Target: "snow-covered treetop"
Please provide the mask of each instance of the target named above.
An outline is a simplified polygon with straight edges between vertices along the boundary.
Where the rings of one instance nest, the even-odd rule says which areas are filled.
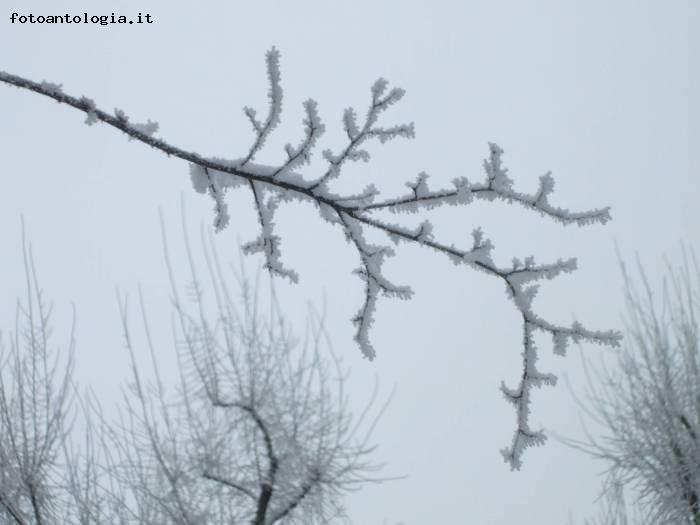
[[[374,143],[415,136],[413,123],[384,126],[379,123],[386,111],[404,97],[405,90],[391,87],[382,77],[372,85],[368,107],[362,120],[353,108],[346,108],[341,119],[348,142],[336,150],[326,149],[321,152],[326,167],[318,174],[308,173],[311,156],[325,130],[315,100],[304,101],[303,137],[298,145],[286,144],[286,161],[272,166],[253,162],[280,121],[283,99],[278,51],[273,47],[266,56],[269,85],[267,115],[261,120],[254,109],[247,107],[243,110],[251,123],[255,139],[245,155],[233,160],[201,156],[154,137],[156,123],[132,124],[122,110],[112,115],[97,108],[91,99],[68,96],[59,86],[46,82],[38,83],[0,71],[0,81],[47,96],[85,112],[88,124],[100,121],[119,129],[130,137],[190,163],[190,174],[195,191],[208,194],[214,200],[215,228],[220,232],[230,223],[224,196],[228,189],[243,186],[252,191],[260,226],[260,236],[243,246],[247,253],[262,252],[269,273],[298,281],[297,272],[283,265],[280,248],[281,238],[275,234],[275,213],[281,203],[297,199],[315,205],[323,219],[338,227],[356,250],[360,264],[355,272],[364,283],[365,295],[363,303],[352,321],[356,327],[355,338],[363,355],[371,360],[377,355],[369,336],[379,295],[409,299],[413,293],[410,286],[394,284],[384,273],[382,263],[396,254],[388,244],[374,245],[365,240],[364,230],[380,230],[393,243],[418,243],[450,258],[454,263],[482,271],[502,281],[522,320],[522,374],[516,387],[501,386],[504,397],[516,407],[517,426],[512,443],[501,452],[512,469],[519,469],[523,451],[530,446],[542,444],[546,438],[542,431],[531,429],[528,422],[532,386],[555,385],[556,376],[538,371],[535,365],[537,353],[532,336],[537,329],[552,336],[554,353],[563,355],[569,342],[585,341],[616,346],[622,336],[615,331],[590,331],[578,323],[567,326],[554,324],[538,316],[531,307],[539,286],[535,282],[573,271],[576,267],[576,259],[560,260],[547,264],[537,264],[533,257],[514,258],[510,266],[499,266],[492,258],[493,245],[479,227],[473,230],[470,242],[457,246],[438,241],[428,218],[421,217],[418,225],[395,224],[378,217],[377,213],[384,210],[400,214],[423,214],[441,205],[466,206],[475,200],[499,200],[518,205],[565,225],[605,224],[610,218],[609,207],[577,212],[549,203],[555,184],[550,172],[541,176],[538,187],[532,194],[516,190],[502,159],[505,150],[490,142],[482,179],[471,181],[464,177],[453,179],[451,187],[436,189],[429,187],[427,173],[420,173],[415,180],[405,182],[409,191],[402,195],[383,197],[372,184],[357,194],[339,195],[332,192],[328,183],[340,176],[348,162],[370,161],[369,147]]]

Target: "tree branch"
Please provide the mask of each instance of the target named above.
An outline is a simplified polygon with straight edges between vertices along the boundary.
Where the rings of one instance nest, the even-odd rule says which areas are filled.
[[[317,484],[320,480],[319,473],[314,471],[309,481],[303,484],[299,493],[282,509],[273,516],[270,523],[273,524],[289,515],[292,511],[300,505],[302,501],[310,492],[316,483]]]
[[[12,506],[6,499],[4,495],[0,494],[0,508],[4,508],[5,510],[11,517],[17,525],[28,525],[28,523],[22,516],[19,511]]]
[[[235,489],[251,498],[255,500],[256,498],[255,494],[251,491],[245,487],[241,485],[224,478],[211,473],[206,471],[201,475],[206,479],[219,483],[227,487]]]
[[[39,504],[37,497],[35,488],[33,483],[29,482],[27,484],[30,496],[30,500],[32,507],[33,512],[36,525],[43,525],[43,521]]]
[[[395,254],[389,246],[370,246],[363,238],[363,226],[385,233],[394,244],[403,241],[428,247],[448,257],[456,264],[465,264],[502,280],[523,321],[523,330],[528,334],[539,329],[553,338],[555,354],[563,354],[569,341],[587,340],[596,343],[617,346],[622,335],[614,331],[591,331],[576,323],[569,327],[558,326],[538,317],[530,308],[538,286],[523,286],[528,282],[552,277],[575,269],[575,259],[537,266],[530,256],[523,262],[514,258],[512,267],[498,267],[491,258],[492,245],[477,227],[472,234],[474,241],[470,250],[434,240],[432,223],[426,220],[417,228],[393,224],[372,215],[381,211],[413,213],[443,205],[467,205],[475,199],[496,200],[517,204],[565,225],[605,224],[610,218],[609,207],[578,212],[551,205],[548,199],[554,189],[554,181],[550,173],[541,176],[538,189],[532,194],[517,191],[502,164],[503,149],[493,143],[489,143],[489,155],[482,166],[487,177],[481,182],[472,183],[463,177],[453,179],[453,189],[430,190],[427,183],[428,175],[421,172],[415,182],[406,182],[411,193],[374,202],[378,190],[371,185],[359,194],[337,195],[329,190],[328,183],[339,177],[347,162],[369,161],[371,153],[362,148],[374,138],[382,143],[395,138],[414,138],[413,123],[381,127],[377,125],[380,116],[391,106],[401,100],[405,93],[400,87],[387,90],[388,82],[380,77],[371,88],[371,100],[363,125],[359,127],[354,109],[348,107],[343,114],[343,124],[349,143],[336,154],[324,149],[322,156],[328,167],[315,181],[293,170],[308,162],[317,140],[325,128],[318,116],[316,103],[312,100],[305,101],[305,137],[297,148],[286,145],[287,160],[276,167],[251,162],[280,120],[282,101],[279,67],[279,53],[273,48],[267,55],[267,69],[269,84],[269,111],[265,122],[257,121],[254,110],[245,107],[245,113],[253,125],[255,139],[247,154],[240,159],[205,158],[196,153],[184,150],[152,136],[158,125],[131,124],[123,111],[117,111],[114,116],[97,108],[92,100],[67,95],[55,84],[35,82],[0,71],[0,81],[43,95],[87,113],[87,124],[101,121],[154,148],[190,162],[192,183],[196,191],[210,194],[215,202],[217,231],[225,226],[228,218],[223,200],[224,189],[245,185],[253,192],[262,234],[246,247],[248,252],[263,251],[269,271],[296,280],[296,273],[283,267],[280,259],[279,238],[272,233],[274,213],[280,203],[297,199],[315,204],[324,220],[340,227],[360,257],[361,267],[355,271],[365,283],[365,301],[353,321],[357,327],[355,338],[364,356],[372,360],[376,354],[368,335],[378,294],[408,299],[412,293],[409,286],[395,286],[381,273],[382,260]],[[516,404],[518,426],[515,435],[530,436],[527,423],[529,388],[543,379],[527,370],[535,361],[535,347],[527,342],[529,334],[523,344],[523,372],[520,385],[512,391],[502,387],[507,398]],[[512,468],[519,468],[519,453],[514,449],[504,455]],[[548,374],[546,384],[554,384],[556,378]],[[262,197],[263,191],[271,194],[265,203]]]
[[[248,414],[262,434],[268,460],[268,469],[266,479],[262,480],[260,493],[257,497],[257,503],[256,514],[252,525],[265,525],[267,513],[274,490],[276,477],[277,472],[279,468],[279,459],[275,453],[271,434],[265,422],[257,410],[252,405],[238,402],[225,402],[219,399],[213,399],[213,405],[224,408],[237,408]]]

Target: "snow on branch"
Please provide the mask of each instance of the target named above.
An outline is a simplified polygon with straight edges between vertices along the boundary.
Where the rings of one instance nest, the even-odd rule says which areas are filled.
[[[247,155],[241,163],[241,167],[247,164],[264,145],[266,139],[269,135],[279,124],[282,107],[283,91],[280,84],[279,51],[274,47],[266,53],[267,74],[270,85],[268,94],[269,100],[269,106],[268,115],[264,123],[257,120],[255,110],[249,107],[244,107],[244,112],[250,121],[256,134],[256,138]]]
[[[298,276],[296,272],[285,268],[280,261],[280,255],[279,246],[280,240],[279,236],[273,234],[273,219],[274,213],[280,201],[273,196],[264,203],[263,189],[259,187],[259,183],[250,181],[250,184],[255,200],[259,221],[261,228],[261,233],[257,239],[244,245],[243,248],[244,253],[249,254],[260,252],[264,254],[266,260],[265,268],[269,270],[271,274],[289,278],[294,283],[298,282]]]
[[[390,87],[382,77],[372,85],[367,109],[361,121],[354,108],[346,108],[341,118],[348,142],[338,150],[325,149],[321,153],[325,166],[320,174],[299,171],[308,165],[325,127],[320,118],[317,103],[311,99],[304,102],[303,137],[297,146],[285,145],[286,160],[274,166],[253,162],[280,121],[283,95],[278,51],[274,48],[266,54],[269,105],[266,119],[259,120],[254,109],[247,107],[243,110],[252,124],[254,139],[245,156],[232,160],[202,156],[154,137],[157,127],[149,121],[143,125],[131,124],[122,110],[112,114],[99,110],[90,98],[66,95],[60,86],[46,82],[39,83],[0,71],[0,81],[46,96],[86,113],[88,124],[103,122],[156,149],[189,162],[194,190],[208,194],[214,200],[215,226],[219,232],[229,223],[224,197],[227,189],[241,186],[250,188],[257,211],[261,232],[257,239],[244,246],[248,253],[261,252],[271,273],[297,281],[297,274],[282,264],[279,236],[274,233],[274,216],[280,204],[294,200],[311,203],[317,207],[322,219],[338,227],[356,251],[361,264],[355,272],[365,284],[365,298],[353,321],[357,329],[355,338],[364,356],[374,360],[376,353],[369,336],[379,295],[408,299],[413,294],[409,286],[395,285],[383,273],[382,262],[396,254],[388,245],[370,245],[364,240],[363,229],[383,232],[389,241],[415,243],[443,254],[456,264],[476,269],[502,281],[508,296],[521,316],[524,335],[522,345],[523,368],[519,384],[515,388],[501,387],[503,394],[516,408],[516,432],[511,445],[502,452],[512,469],[520,468],[523,451],[528,447],[542,444],[547,437],[540,431],[531,430],[528,423],[531,387],[556,384],[556,376],[539,372],[535,367],[537,352],[532,336],[537,330],[552,337],[554,353],[563,355],[569,342],[582,340],[617,347],[622,336],[617,332],[588,330],[578,323],[566,328],[539,317],[531,308],[539,286],[533,283],[576,270],[576,259],[562,260],[548,264],[535,264],[533,257],[513,260],[511,266],[499,267],[491,257],[494,247],[479,227],[473,231],[471,243],[461,247],[438,241],[429,220],[422,216],[418,225],[392,224],[376,214],[384,210],[398,214],[426,212],[441,205],[465,206],[478,199],[516,204],[564,225],[605,224],[610,218],[609,207],[575,212],[549,202],[555,188],[551,172],[541,176],[536,190],[530,193],[517,190],[503,163],[504,149],[490,142],[481,180],[472,181],[463,175],[453,179],[451,188],[433,189],[428,185],[429,175],[421,171],[415,180],[405,182],[409,193],[380,199],[380,192],[372,185],[357,194],[338,195],[329,190],[329,183],[340,176],[346,162],[370,161],[369,145],[374,141],[383,144],[392,139],[414,137],[414,123],[382,125],[380,120],[389,109],[403,98],[405,90]]]

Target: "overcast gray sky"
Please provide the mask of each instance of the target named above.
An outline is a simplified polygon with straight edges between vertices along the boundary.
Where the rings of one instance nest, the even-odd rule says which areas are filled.
[[[551,169],[558,186],[551,201],[575,210],[611,205],[613,221],[606,226],[564,227],[500,202],[433,211],[437,236],[464,245],[473,228],[480,225],[495,245],[494,260],[506,264],[515,256],[535,255],[542,263],[571,255],[579,258],[579,271],[543,285],[534,308],[549,320],[567,323],[576,318],[591,328],[621,328],[621,285],[614,240],[628,259],[637,251],[653,276],[663,268],[663,256],[676,257],[680,240],[699,248],[700,46],[700,5],[692,0],[493,1],[311,1],[206,2],[30,0],[2,3],[0,18],[0,69],[36,80],[60,83],[68,94],[91,96],[102,109],[122,108],[135,121],[156,120],[162,138],[203,155],[235,158],[246,154],[252,137],[242,106],[266,107],[265,52],[274,45],[280,49],[285,103],[281,126],[259,161],[273,163],[281,158],[282,144],[300,140],[303,99],[314,97],[328,129],[322,147],[337,147],[343,135],[339,117],[349,104],[363,112],[372,82],[380,76],[407,90],[407,97],[387,114],[387,122],[415,121],[416,139],[373,147],[371,164],[346,172],[348,188],[373,182],[390,193],[403,192],[403,183],[426,170],[439,187],[460,176],[478,180],[489,140],[506,149],[504,160],[518,189],[533,191],[539,175]],[[351,272],[358,260],[339,232],[321,223],[315,210],[295,203],[278,214],[284,261],[300,273],[300,285],[278,284],[281,301],[297,324],[305,303],[327,297],[327,323],[336,349],[352,367],[351,392],[358,405],[368,396],[376,374],[386,394],[396,384],[398,393],[374,434],[388,475],[407,475],[406,479],[364,488],[347,501],[355,523],[458,524],[565,523],[569,512],[580,520],[593,513],[602,466],[554,441],[526,453],[523,471],[511,473],[497,450],[509,443],[516,418],[497,388],[502,380],[514,385],[520,365],[520,324],[501,282],[453,264],[428,250],[403,246],[386,266],[388,276],[415,289],[413,301],[380,300],[372,336],[379,356],[373,364],[361,359],[349,320],[362,302],[362,284]],[[158,153],[104,125],[85,126],[83,114],[31,93],[0,85],[0,143],[3,189],[0,193],[0,238],[3,243],[0,313],[3,327],[11,327],[15,296],[21,293],[20,214],[24,215],[45,292],[55,303],[55,343],[64,343],[72,301],[77,307],[78,376],[113,401],[128,372],[114,289],[134,295],[141,282],[164,363],[171,362],[167,283],[159,234],[158,208],[163,209],[172,243],[178,251],[180,202],[183,195],[192,234],[212,224],[211,200],[193,192],[186,163]],[[563,384],[535,392],[531,422],[564,434],[580,436],[577,407]],[[150,14],[155,23],[137,25],[12,25],[8,19],[13,11],[23,14]],[[257,236],[251,196],[245,192],[230,194],[231,226],[216,238],[224,256],[237,259],[235,243]],[[575,389],[583,385],[578,356],[552,357],[549,344],[542,340],[540,369],[569,376]],[[585,346],[583,351],[597,355],[611,350]]]

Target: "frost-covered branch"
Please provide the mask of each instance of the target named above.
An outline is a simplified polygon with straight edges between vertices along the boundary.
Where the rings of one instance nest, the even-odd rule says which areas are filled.
[[[389,88],[388,82],[381,78],[372,85],[368,107],[362,120],[354,108],[346,108],[341,118],[348,143],[336,150],[326,149],[321,152],[322,171],[314,174],[310,161],[325,128],[319,116],[317,103],[310,99],[304,102],[304,135],[298,146],[285,145],[286,160],[273,166],[253,162],[280,121],[283,97],[278,51],[273,48],[267,55],[266,63],[269,85],[267,118],[259,120],[255,111],[247,106],[244,110],[253,127],[254,141],[244,156],[236,159],[208,157],[175,146],[154,136],[155,124],[134,125],[121,110],[113,114],[100,110],[90,98],[68,96],[59,85],[35,82],[0,71],[0,81],[44,95],[86,113],[88,123],[103,122],[156,149],[189,162],[192,182],[196,191],[209,194],[215,202],[215,227],[219,231],[229,223],[224,197],[229,188],[246,187],[252,192],[260,226],[260,235],[244,247],[248,253],[261,252],[271,273],[297,281],[297,273],[282,264],[279,236],[274,233],[274,215],[281,204],[294,200],[310,203],[317,207],[322,218],[340,228],[357,253],[361,265],[355,272],[365,283],[365,298],[353,321],[357,328],[355,337],[364,356],[371,360],[377,355],[369,336],[379,295],[403,298],[411,297],[411,287],[394,285],[383,273],[382,262],[396,253],[387,245],[369,245],[362,234],[365,229],[383,232],[392,243],[415,243],[445,255],[453,261],[484,272],[502,281],[522,320],[523,338],[523,371],[519,385],[513,389],[502,386],[503,393],[516,406],[517,428],[513,444],[503,453],[512,468],[519,468],[522,450],[529,445],[543,443],[545,435],[528,427],[530,387],[556,383],[553,375],[538,373],[534,367],[537,352],[530,336],[537,330],[552,336],[555,354],[563,354],[569,342],[584,340],[600,344],[617,345],[621,336],[616,332],[587,330],[577,322],[570,327],[560,326],[540,317],[530,308],[538,288],[530,282],[575,270],[575,259],[536,265],[530,257],[524,263],[514,258],[512,266],[500,267],[492,258],[493,244],[484,237],[480,227],[472,231],[473,242],[460,247],[439,240],[430,221],[423,216],[417,225],[393,224],[378,214],[383,211],[395,213],[423,213],[441,205],[466,206],[475,200],[501,201],[516,204],[565,225],[605,224],[610,218],[609,207],[575,212],[549,202],[554,190],[554,180],[550,172],[541,176],[538,187],[531,193],[517,190],[503,163],[503,149],[491,142],[483,166],[484,174],[481,180],[471,180],[460,174],[447,189],[431,189],[428,184],[429,175],[421,172],[415,180],[406,182],[408,194],[382,198],[373,184],[358,193],[338,195],[329,186],[341,176],[347,162],[370,161],[369,146],[374,142],[384,143],[395,138],[414,138],[413,123],[383,125],[379,123],[389,108],[400,101],[406,93],[400,88]]]
[[[241,166],[245,166],[263,146],[268,136],[277,126],[280,122],[280,116],[282,108],[283,92],[280,84],[279,53],[277,49],[273,47],[266,55],[267,73],[270,84],[268,95],[270,102],[268,115],[264,123],[257,120],[255,110],[249,107],[244,107],[244,112],[251,122],[256,135],[256,139],[246,156],[241,163]]]
[[[294,283],[298,282],[298,276],[296,272],[288,269],[283,266],[280,259],[281,253],[279,249],[280,237],[273,233],[274,219],[274,213],[279,204],[279,197],[272,195],[265,202],[264,197],[264,189],[257,183],[253,181],[248,181],[254,197],[255,206],[257,211],[261,232],[257,239],[244,245],[243,248],[244,253],[249,254],[260,252],[264,254],[266,262],[264,266],[271,274],[288,278]]]

